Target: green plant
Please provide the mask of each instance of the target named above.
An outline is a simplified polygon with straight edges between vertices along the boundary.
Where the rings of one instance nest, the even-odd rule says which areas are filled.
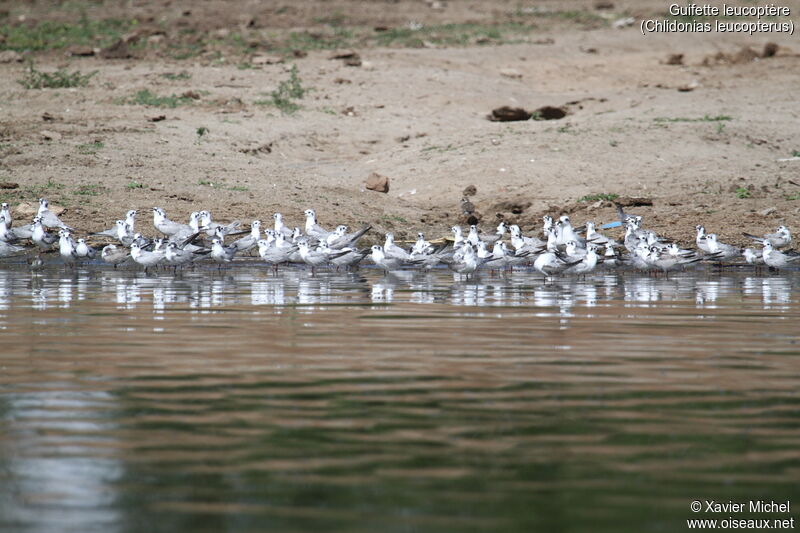
[[[37,70],[31,60],[28,65],[28,70],[22,78],[17,81],[27,89],[60,88],[65,88],[82,87],[88,85],[89,80],[98,72],[96,70],[85,75],[78,70],[69,73],[66,69],[60,69],[54,72],[46,72]]]
[[[198,137],[198,139],[203,137],[204,136],[208,133],[209,133],[209,129],[206,127],[200,127],[196,129],[196,133]]]
[[[785,199],[791,201],[800,200],[800,192],[795,192],[797,193],[783,195]]]
[[[100,190],[101,186],[97,184],[89,184],[87,185],[82,185],[77,188],[74,192],[75,195],[92,196],[96,196],[100,194]]]
[[[77,23],[46,21],[33,25],[24,24],[14,25],[5,24],[0,26],[0,50],[9,49],[22,52],[28,50],[34,51],[63,48],[68,46],[79,45],[105,47],[119,39],[124,32],[137,24],[136,19],[126,20],[114,19],[92,20],[85,16]]]
[[[740,186],[736,189],[735,193],[737,198],[741,199],[745,199],[753,197],[751,191],[746,188]]]
[[[668,122],[711,122],[728,121],[733,120],[731,116],[725,115],[715,115],[717,116],[704,115],[703,117],[697,118],[675,117],[676,118],[663,117],[659,117],[652,119],[656,122],[661,122],[659,123]]]
[[[793,150],[792,155],[792,157],[800,157],[800,150]]]
[[[145,188],[143,184],[135,180],[131,180],[126,186],[127,189],[131,190],[136,189],[140,189]]]
[[[602,200],[605,201],[613,201],[619,197],[619,195],[615,193],[598,193],[584,196],[578,199],[578,202],[594,202]]]
[[[292,114],[301,108],[294,100],[301,99],[304,97],[308,90],[302,86],[301,80],[298,74],[298,70],[296,65],[291,66],[289,79],[280,82],[277,88],[270,93],[270,100],[259,100],[254,103],[261,105],[271,105],[277,108],[285,114]]]
[[[79,153],[87,155],[92,155],[97,153],[100,149],[104,148],[104,143],[100,141],[94,141],[94,142],[78,145],[78,149]]]
[[[184,70],[178,73],[165,73],[161,76],[167,79],[175,81],[176,80],[187,80],[192,77],[190,73]]]
[[[158,96],[150,92],[149,88],[137,92],[127,103],[152,107],[156,107],[175,108],[181,105],[189,104],[192,102],[192,98],[185,96],[178,96],[174,94],[167,96]]]

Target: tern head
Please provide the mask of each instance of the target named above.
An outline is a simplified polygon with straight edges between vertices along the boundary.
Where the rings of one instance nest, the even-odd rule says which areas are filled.
[[[40,207],[45,209],[48,208],[48,201],[44,198],[40,198],[38,201]]]
[[[765,240],[763,244],[763,251],[766,252],[771,252],[773,249],[773,247],[771,243],[767,240]]]
[[[385,244],[386,246],[390,245],[394,243],[394,238],[393,233],[389,232],[391,233],[386,233],[385,238]]]
[[[788,236],[790,235],[790,231],[786,226],[782,225],[777,228],[777,232],[783,235]]]
[[[451,229],[452,233],[457,237],[459,237],[462,235],[462,231],[460,227],[458,226],[453,226]]]
[[[587,233],[594,232],[595,230],[595,223],[590,221],[585,223]]]
[[[136,214],[137,216],[137,211],[135,210],[130,210],[126,213],[126,217],[131,218],[135,218]]]
[[[5,202],[4,201],[1,205],[0,203],[0,208],[1,206],[3,210],[7,210],[9,208],[9,204]]]
[[[497,233],[501,235],[503,235],[507,229],[507,225],[506,225],[505,221],[501,221],[499,225],[497,227]]]
[[[274,213],[273,218],[276,221],[281,221],[282,219],[282,214],[280,213]]]
[[[707,241],[711,241],[712,243],[716,243],[717,241],[717,235],[715,234],[711,233],[706,235],[706,239]]]
[[[425,239],[424,234],[423,232],[418,232],[418,240],[423,240]]]
[[[696,227],[695,227],[698,234],[701,235],[705,234],[705,230],[704,226],[700,225],[696,225]]]
[[[253,220],[251,223],[251,227],[260,228],[261,224],[261,221],[259,220]]]
[[[563,216],[559,217],[559,221],[562,225],[566,225],[570,223],[570,219],[569,216],[565,215],[561,215]]]
[[[344,225],[340,225],[338,226],[337,226],[335,231],[340,234],[343,235],[347,232],[348,228],[348,226]]]
[[[308,209],[304,211],[304,213],[307,219],[311,219],[316,220],[316,214],[314,210],[312,209]]]

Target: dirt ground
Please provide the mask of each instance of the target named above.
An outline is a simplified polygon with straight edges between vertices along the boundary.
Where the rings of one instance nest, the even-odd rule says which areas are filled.
[[[605,194],[652,198],[652,205],[629,209],[645,216],[645,226],[685,242],[693,240],[695,224],[702,223],[726,241],[744,243],[741,231],[763,233],[783,223],[800,232],[800,157],[799,75],[799,37],[783,34],[674,33],[642,36],[639,19],[664,18],[669,2],[643,1],[540,2],[384,1],[205,2],[140,0],[131,2],[0,2],[1,49],[14,49],[41,71],[96,71],[85,87],[28,90],[19,83],[29,69],[25,62],[0,63],[0,181],[17,189],[0,189],[0,196],[20,213],[40,195],[65,208],[63,220],[84,231],[105,229],[132,207],[140,210],[140,229],[153,234],[149,207],[162,206],[173,219],[185,220],[191,211],[209,208],[216,219],[266,220],[279,210],[291,225],[301,225],[303,209],[315,208],[323,225],[372,223],[378,232],[393,231],[402,239],[424,229],[431,238],[448,234],[450,225],[465,222],[460,207],[463,189],[473,184],[477,192],[471,198],[487,231],[503,218],[533,229],[543,213],[570,213],[576,222],[615,220],[613,204],[586,196]],[[19,48],[19,31],[50,21],[71,25],[112,19],[125,21],[117,36],[111,33],[29,50]],[[491,122],[486,116],[500,105],[534,110],[551,105],[567,110],[564,119]],[[289,101],[300,108],[292,114],[274,103],[282,82],[290,81],[292,65],[304,94]],[[389,193],[365,190],[365,181],[373,171],[390,178]],[[767,42],[778,44],[777,54],[762,57]],[[633,16],[634,24],[617,29],[615,21]],[[358,56],[332,60],[342,49]],[[800,2],[788,2],[793,16],[800,11]],[[143,89],[165,101],[146,100]]]

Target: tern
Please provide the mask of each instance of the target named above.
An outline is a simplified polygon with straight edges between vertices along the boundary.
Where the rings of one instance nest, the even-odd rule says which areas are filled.
[[[265,262],[277,268],[277,265],[287,262],[290,258],[290,256],[297,248],[294,244],[287,248],[282,247],[265,239],[260,239],[257,243],[259,255]]]
[[[114,266],[115,269],[117,265],[126,261],[130,256],[129,251],[125,248],[120,248],[113,244],[105,246],[101,251],[100,254],[103,261]]]
[[[317,249],[320,251],[326,253],[334,253],[338,251],[345,252],[345,253],[331,258],[330,262],[338,268],[349,268],[356,265],[362,261],[366,256],[370,254],[370,251],[366,250],[361,251],[349,247],[336,249],[330,248],[327,244],[323,244]]]
[[[222,240],[219,238],[213,238],[212,243],[211,251],[210,255],[213,260],[221,264],[231,262],[236,254],[238,249],[234,246],[224,246]]]
[[[260,232],[261,220],[253,220],[251,223],[251,230],[249,234],[233,242],[231,245],[235,247],[240,252],[245,252],[250,250],[256,246],[261,237]]]
[[[51,249],[54,244],[58,241],[59,237],[55,234],[48,234],[39,217],[34,217],[33,231],[31,239],[41,251],[45,251]]]
[[[59,230],[59,253],[66,265],[73,264],[77,261],[78,255],[75,249],[75,244],[68,229],[63,228]]]
[[[16,245],[0,241],[0,257],[7,257],[12,256],[24,251],[26,249],[22,246]]]
[[[125,222],[128,228],[128,231],[132,233],[135,232],[135,219],[137,214],[137,210],[129,210],[126,214]]]
[[[48,205],[49,207],[48,201],[44,198],[39,198],[39,207],[36,216],[40,218],[42,223],[45,227],[53,228],[57,227],[72,230],[69,226],[65,225],[56,215],[49,210]]]
[[[301,240],[298,245],[299,252],[301,257],[304,262],[312,267],[312,274],[315,267],[328,264],[332,258],[338,257],[349,253],[349,251],[330,251],[328,252],[316,250],[312,250],[309,246],[308,242]]]
[[[391,232],[385,234],[385,242],[383,248],[384,254],[388,257],[393,257],[405,261],[412,259],[410,253],[395,244],[394,243],[394,236]]]
[[[394,256],[388,256],[380,245],[372,245],[371,250],[370,257],[374,264],[388,272],[391,271],[399,270],[407,266],[411,266],[420,264],[424,261],[421,259],[406,259]]]
[[[324,229],[318,224],[315,211],[312,209],[307,209],[304,213],[306,217],[305,226],[305,232],[307,235],[319,240],[324,240],[331,232]]]
[[[516,224],[509,227],[509,229],[511,236],[511,244],[517,251],[526,250],[532,250],[543,249],[547,243],[535,237],[529,237],[523,236],[520,227]],[[545,229],[546,234],[553,228],[552,224]]]
[[[499,241],[494,244],[492,255],[497,258],[499,263],[507,267],[512,268],[517,265],[523,264],[529,260],[530,250],[525,250],[521,251],[517,250],[511,251],[504,242]]]
[[[785,226],[782,225],[778,227],[776,232],[759,237],[748,233],[741,234],[760,243],[768,242],[775,248],[780,248],[791,245],[792,240],[791,231]]]
[[[563,258],[558,256],[555,252],[547,251],[537,257],[533,265],[534,269],[548,277],[562,272],[571,266],[581,262],[582,258],[576,261],[570,262]]]
[[[486,264],[493,261],[499,260],[502,258],[495,258],[491,253],[484,257],[479,257],[471,245],[467,243],[463,246],[463,254],[455,255],[450,258],[443,258],[442,261],[453,271],[460,274],[465,274],[470,275]]]
[[[178,244],[174,242],[168,242],[164,250],[164,261],[167,265],[172,266],[177,270],[177,267],[192,263],[201,255],[211,253],[211,250],[203,250],[196,252],[180,248]]]
[[[594,222],[586,222],[586,241],[602,246],[619,246],[618,242],[601,234],[596,231],[596,227]]]
[[[644,259],[648,264],[663,271],[665,275],[671,270],[683,267],[688,264],[694,263],[702,260],[702,257],[683,257],[667,251],[662,251],[653,245],[649,250]]]
[[[698,248],[705,253],[711,253],[707,240],[706,236],[705,227],[701,225],[698,225],[695,227],[697,232],[695,241]]]
[[[124,220],[117,220],[112,228],[102,231],[91,234],[97,236],[102,236],[111,237],[116,239],[120,242],[123,242],[125,238],[132,234],[129,227]]]
[[[763,255],[749,248],[745,248],[742,253],[744,258],[748,264],[756,266],[761,266],[765,264],[763,257]]]
[[[578,262],[573,264],[564,271],[565,274],[585,275],[597,269],[598,263],[602,261],[600,257],[597,253],[597,247],[591,244],[587,247],[586,252]],[[574,241],[570,241],[570,244],[574,245]]]
[[[462,230],[460,226],[452,226],[451,230],[454,236],[454,246],[457,247],[461,245],[465,240],[463,236]]]
[[[800,254],[795,255],[793,254],[777,251],[769,241],[763,242],[762,256],[765,264],[773,268],[782,269],[789,267],[796,261],[800,260]]]
[[[219,233],[223,236],[238,234],[241,223],[240,221],[234,221],[226,225],[220,224],[212,221],[211,213],[207,210],[199,211],[199,224],[201,228],[205,228],[208,236],[212,237]]]
[[[713,260],[718,261],[728,260],[741,255],[742,250],[732,245],[726,244],[718,241],[717,234],[706,234],[706,243],[709,249],[709,253],[713,256]]]
[[[424,233],[418,231],[417,235],[418,237],[415,243],[412,247],[411,254],[414,255],[423,255],[427,254],[432,253],[434,248],[432,244],[425,240]]]
[[[84,238],[79,238],[75,247],[75,252],[78,258],[83,258],[94,259],[96,255],[96,250],[87,244]]]
[[[347,233],[349,227],[345,225],[339,225],[334,232],[329,235],[324,241],[330,248],[337,249],[350,248],[354,247],[359,239],[371,229],[371,225],[366,225],[357,231],[352,233]]]
[[[137,263],[143,266],[146,274],[150,267],[155,266],[164,261],[165,254],[164,251],[152,252],[142,250],[140,246],[136,243],[133,243],[130,248],[131,258]]]
[[[156,229],[165,235],[170,236],[177,234],[179,232],[192,233],[197,232],[188,225],[175,222],[167,218],[166,212],[161,207],[153,207],[153,223]]]
[[[276,213],[273,215],[274,223],[274,231],[278,234],[282,234],[286,237],[292,237],[292,230],[286,226],[283,222],[283,218],[281,213]]]
[[[0,241],[12,244],[22,239],[32,237],[32,231],[22,231],[18,228],[11,228],[4,214],[0,214]]]

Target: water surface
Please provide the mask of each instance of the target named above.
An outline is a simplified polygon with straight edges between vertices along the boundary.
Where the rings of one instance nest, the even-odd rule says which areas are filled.
[[[34,273],[0,269],[0,530],[13,532],[274,531],[682,531],[689,512],[692,499],[793,499],[800,479],[799,275],[758,276],[745,272],[679,274],[666,279],[612,274],[547,282],[527,272],[462,280],[444,272],[387,277],[369,268],[354,274],[288,270],[277,275],[247,265],[222,272],[200,270],[179,275],[106,270]]]

